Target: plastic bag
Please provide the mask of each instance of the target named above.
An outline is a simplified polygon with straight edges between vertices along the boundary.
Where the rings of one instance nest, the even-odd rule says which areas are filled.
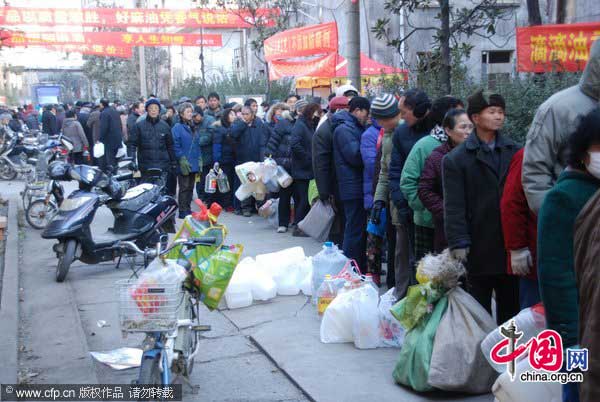
[[[406,331],[409,331],[417,325],[425,317],[432,311],[434,305],[446,291],[428,282],[420,285],[413,285],[408,288],[407,295],[390,309],[391,314],[398,320]]]
[[[438,255],[429,254],[422,258],[419,262],[417,269],[417,276],[419,283],[431,282],[446,289],[452,289],[458,286],[460,278],[466,274],[466,270],[463,264],[457,260],[451,257],[448,248]]]
[[[198,265],[193,271],[195,279],[194,283],[199,289],[200,295],[200,299],[211,310],[217,308],[221,299],[225,292],[240,258],[243,248],[242,244],[232,246],[224,246],[219,250],[212,254],[207,258],[203,258]]]
[[[316,240],[322,242],[326,240],[329,234],[335,215],[333,208],[329,203],[325,203],[320,200],[318,200],[312,207],[304,219],[298,223],[298,227],[305,233]]]
[[[430,363],[436,331],[448,304],[447,297],[444,296],[437,301],[431,313],[422,318],[414,328],[407,332],[399,357],[398,361],[393,372],[393,376],[396,382],[410,387],[417,391],[421,392],[433,390],[433,388],[428,382],[428,376],[430,367]]]
[[[490,392],[497,375],[479,351],[480,344],[488,332],[496,326],[494,320],[487,312],[474,298],[458,286],[448,293],[448,307],[438,326],[433,346],[428,381],[431,386],[443,390],[473,393],[477,394]]]
[[[105,150],[104,144],[100,142],[98,142],[94,144],[93,149],[93,156],[96,158],[100,158],[104,156]]]
[[[352,298],[352,304],[354,313],[353,322],[353,334],[355,346],[360,349],[372,349],[377,348],[380,344],[379,329],[378,292],[372,286],[364,286],[357,289]]]
[[[134,283],[128,287],[128,293],[135,302],[139,310],[144,316],[159,313],[163,307],[167,307],[169,303],[168,297],[164,293],[158,293],[152,292],[152,289],[158,286],[163,286],[172,291],[180,284],[183,283],[187,276],[187,271],[173,260],[168,260],[154,259]]]
[[[118,159],[122,158],[126,156],[127,156],[127,149],[126,145],[122,142],[122,143],[118,150],[117,149],[116,158]]]
[[[320,339],[322,343],[340,343],[353,342],[354,338],[353,333],[353,324],[354,312],[352,298],[355,293],[358,289],[353,290],[340,294],[331,302],[325,311],[320,328]]]
[[[391,314],[390,309],[396,303],[396,299],[394,295],[395,288],[391,288],[383,295],[380,298],[378,309],[379,309],[379,330],[381,345],[383,347],[401,347],[404,339],[405,331],[398,320]]]

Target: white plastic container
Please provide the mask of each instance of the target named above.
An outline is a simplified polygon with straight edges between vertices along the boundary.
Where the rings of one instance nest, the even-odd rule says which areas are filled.
[[[520,374],[526,371],[532,371],[527,358],[516,363],[515,372],[515,378],[512,382],[507,371],[500,375],[492,387],[492,391],[496,399],[500,402],[562,402],[562,391],[561,384],[557,382],[550,383],[536,382],[520,382]]]
[[[294,247],[267,254],[263,254],[256,256],[257,269],[264,271],[273,278],[277,277],[281,270],[290,265],[302,262],[306,257],[302,247]]]
[[[246,284],[242,283],[236,283],[232,284],[231,281],[225,293],[225,297],[228,309],[234,309],[246,307],[251,305],[253,301],[252,293],[250,289]]]
[[[251,196],[254,190],[254,186],[250,184],[244,184],[239,186],[235,193],[236,198],[241,201],[245,200]]]
[[[518,331],[524,333],[518,342],[519,344],[528,342],[533,337],[537,336],[540,332],[546,328],[545,312],[543,305],[540,303],[532,307],[523,310],[510,320],[502,324],[503,328],[507,326],[511,320],[514,320]],[[493,368],[500,373],[506,372],[506,364],[498,364],[493,362],[490,357],[490,353],[493,347],[499,342],[505,339],[500,333],[499,328],[497,328],[488,334],[481,344],[481,350],[485,357]]]
[[[344,267],[348,261],[348,258],[331,242],[326,242],[323,247],[323,250],[321,251],[313,257],[313,266],[312,289],[313,296],[317,291],[327,274],[334,276],[338,274]],[[316,299],[312,301],[316,304]]]
[[[277,286],[274,280],[269,276],[265,273],[257,269],[253,278],[252,289],[252,295],[254,300],[266,301],[276,297],[277,293]]]

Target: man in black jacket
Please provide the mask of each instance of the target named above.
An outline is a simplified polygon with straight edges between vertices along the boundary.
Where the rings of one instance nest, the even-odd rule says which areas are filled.
[[[312,143],[313,169],[316,183],[320,199],[324,202],[330,202],[336,212],[335,219],[329,234],[328,240],[340,245],[343,244],[345,222],[345,218],[343,210],[343,205],[340,199],[337,183],[335,164],[333,153],[333,128],[331,123],[331,119],[334,114],[339,111],[348,111],[348,97],[333,97],[329,103],[329,112],[325,120],[322,121],[315,132]]]
[[[177,168],[177,162],[173,146],[173,139],[169,125],[160,118],[160,102],[156,98],[151,98],[145,103],[146,118],[137,122],[128,139],[128,154],[136,160],[137,159],[138,167],[142,175],[142,181],[147,175],[149,169],[160,169],[167,177],[166,189],[168,194],[174,196],[176,191],[176,180],[174,186],[172,176],[174,176]]]
[[[108,171],[110,170],[115,171],[117,167],[116,155],[118,150],[122,144],[122,135],[121,120],[119,114],[114,108],[109,106],[109,101],[103,98],[100,102],[101,113],[100,114],[100,125],[99,142],[104,143],[104,163],[103,170]]]
[[[130,112],[126,121],[127,127],[128,138],[131,137],[132,133],[135,128],[136,123],[139,118],[144,112],[144,103],[140,102],[141,101],[137,101],[132,104]]]
[[[516,143],[500,133],[505,118],[504,114],[505,102],[501,95],[488,93],[480,90],[468,98],[467,113],[475,125],[475,129],[463,144],[458,146],[443,159],[443,179],[445,231],[451,255],[458,260],[466,261],[467,273],[467,290],[491,314],[492,291],[496,296],[496,313],[498,323],[504,322],[519,312],[518,277],[506,274],[506,255],[500,215],[500,202],[505,182],[513,156],[519,149]]]
[[[48,105],[44,107],[44,111],[42,115],[42,132],[51,135],[55,135],[59,133],[56,116],[56,107],[53,105]]]

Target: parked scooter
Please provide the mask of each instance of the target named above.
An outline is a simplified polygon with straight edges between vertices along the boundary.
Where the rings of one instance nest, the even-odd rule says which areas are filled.
[[[79,188],[63,200],[58,212],[42,233],[42,237],[48,239],[57,239],[58,243],[53,247],[58,259],[56,274],[56,281],[63,282],[73,261],[78,260],[86,264],[94,264],[112,260],[122,256],[122,248],[117,246],[120,241],[133,241],[142,249],[157,242],[161,233],[174,232],[174,219],[178,207],[175,199],[162,193],[164,185],[144,183],[125,191],[119,182],[132,179],[132,173],[113,176],[108,176],[98,168],[85,165],[72,166],[66,163],[56,162],[49,167],[50,178],[56,180],[73,180],[79,182]],[[92,236],[91,227],[97,208],[106,204],[114,215],[114,225],[104,234]],[[161,170],[156,170],[155,174],[161,177]]]

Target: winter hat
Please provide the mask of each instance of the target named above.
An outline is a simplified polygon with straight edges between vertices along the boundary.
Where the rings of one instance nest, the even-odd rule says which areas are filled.
[[[147,100],[145,104],[145,110],[148,110],[148,107],[153,104],[157,105],[159,108],[160,110],[161,106],[160,102],[158,99],[154,98],[151,98]]]
[[[329,103],[329,107],[332,112],[334,112],[340,109],[348,108],[349,101],[347,97],[343,96],[336,96],[331,99]]]
[[[371,105],[371,115],[375,118],[389,118],[397,116],[400,113],[398,105],[398,102],[394,96],[390,94],[382,94],[374,99]]]
[[[358,96],[358,90],[352,85],[348,84],[340,86],[336,90],[336,96],[347,96],[349,95]],[[354,94],[346,94],[349,92],[354,92]]]
[[[304,107],[308,106],[308,102],[307,101],[303,99],[299,99],[295,104],[294,107],[297,113],[300,113],[301,109],[306,108]]]
[[[467,113],[470,119],[472,115],[477,114],[489,107],[500,107],[505,110],[505,101],[503,97],[499,94],[491,93],[482,89],[481,89],[468,97],[468,102]]]

